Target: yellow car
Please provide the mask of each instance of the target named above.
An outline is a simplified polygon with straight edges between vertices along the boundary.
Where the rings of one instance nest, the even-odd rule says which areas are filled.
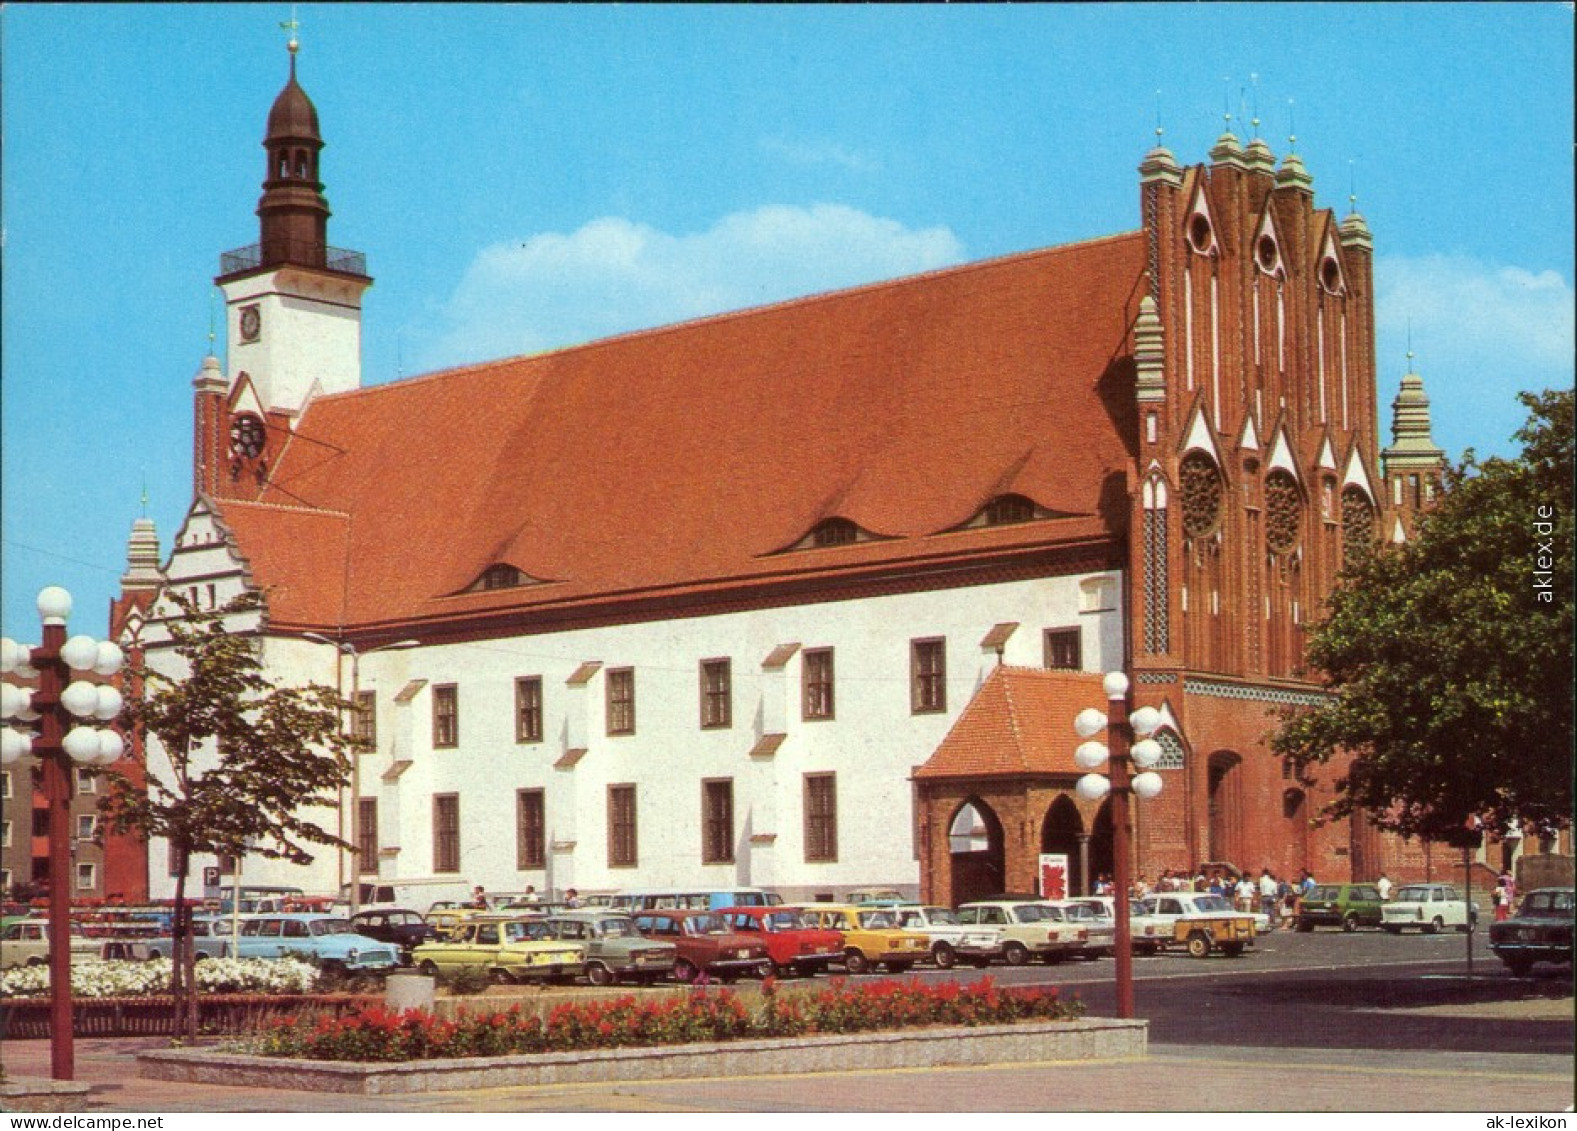
[[[412,961],[421,973],[439,977],[464,969],[484,969],[492,981],[503,984],[521,981],[543,981],[574,978],[584,972],[585,947],[557,938],[551,926],[537,918],[493,918],[478,916],[460,921],[447,938],[420,944],[412,951]]]
[[[817,927],[843,932],[844,966],[850,974],[864,974],[878,964],[893,973],[903,973],[929,955],[930,941],[927,935],[899,928],[896,912],[889,908],[840,904],[808,904],[803,907],[806,918],[813,919]]]

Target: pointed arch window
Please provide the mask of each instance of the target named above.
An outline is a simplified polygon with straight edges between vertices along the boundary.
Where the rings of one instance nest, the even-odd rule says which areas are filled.
[[[1350,484],[1343,489],[1341,496],[1342,550],[1344,564],[1351,564],[1358,556],[1372,548],[1376,535],[1374,506],[1366,493],[1356,485]]]
[[[1283,555],[1289,553],[1297,546],[1301,532],[1302,506],[1301,494],[1296,482],[1288,472],[1276,468],[1266,477],[1264,490],[1266,519],[1265,532],[1267,546],[1274,554]]]

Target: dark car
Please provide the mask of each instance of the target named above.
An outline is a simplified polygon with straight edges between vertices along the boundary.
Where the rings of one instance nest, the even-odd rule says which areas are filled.
[[[772,964],[766,947],[757,936],[739,934],[732,931],[720,916],[712,912],[674,909],[641,911],[635,914],[636,928],[649,938],[674,944],[677,952],[673,969],[675,980],[688,983],[696,981],[701,975],[727,982],[743,975],[764,977],[772,972]]]
[[[1572,961],[1574,906],[1574,888],[1547,888],[1533,891],[1525,897],[1515,916],[1490,925],[1490,946],[1512,974],[1519,977],[1527,975],[1538,962],[1570,966]]]
[[[355,932],[377,940],[393,944],[398,948],[402,964],[410,965],[412,951],[420,944],[434,940],[438,937],[438,931],[418,913],[410,909],[383,908],[363,911],[351,917],[352,928]]]
[[[1298,931],[1310,932],[1317,926],[1338,926],[1349,932],[1360,926],[1381,927],[1383,899],[1377,886],[1371,883],[1319,884],[1301,900],[1296,925]]]

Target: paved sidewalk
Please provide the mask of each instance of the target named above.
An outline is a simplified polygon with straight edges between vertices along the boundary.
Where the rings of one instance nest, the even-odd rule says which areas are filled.
[[[994,1111],[1455,1111],[1529,1114],[1570,1110],[1574,1089],[1573,1058],[1549,1055],[1415,1052],[1376,1054],[1371,1050],[1254,1049],[1224,1047],[1154,1046],[1146,1059],[948,1069],[900,1070],[485,1090],[390,1097],[360,1097],[273,1089],[171,1084],[137,1078],[135,1052],[167,1045],[164,1038],[98,1038],[77,1041],[77,1078],[94,1086],[80,1112],[404,1112],[623,1111],[943,1112]],[[47,1040],[0,1042],[6,1075],[49,1076]]]

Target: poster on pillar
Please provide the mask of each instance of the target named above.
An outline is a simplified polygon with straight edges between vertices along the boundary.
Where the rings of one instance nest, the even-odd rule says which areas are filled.
[[[1039,877],[1038,888],[1041,899],[1064,899],[1070,896],[1068,881],[1069,869],[1069,857],[1065,854],[1040,854],[1039,859]]]

